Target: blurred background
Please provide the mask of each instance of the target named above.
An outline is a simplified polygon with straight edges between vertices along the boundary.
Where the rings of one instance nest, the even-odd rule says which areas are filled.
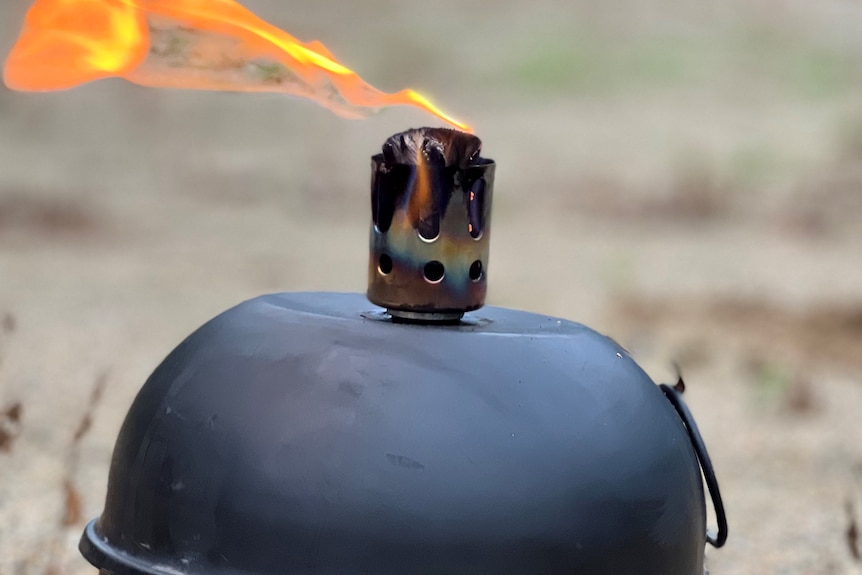
[[[489,303],[571,318],[611,335],[628,347],[656,381],[674,381],[676,361],[689,384],[686,394],[713,456],[731,523],[727,547],[706,552],[712,574],[860,574],[858,530],[862,509],[862,3],[856,0],[647,0],[484,2],[477,0],[317,2],[242,0],[255,13],[304,40],[318,39],[370,83],[389,92],[412,86],[476,129],[487,155],[498,162]],[[131,400],[152,369],[187,334],[221,310],[263,292],[302,290],[365,291],[370,157],[391,133],[436,122],[420,111],[396,107],[364,121],[343,120],[312,103],[274,95],[242,95],[150,90],[112,79],[62,93],[22,94],[0,88],[0,574],[92,573],[74,549],[84,522],[101,512],[112,445]],[[0,6],[0,55],[9,53],[29,4],[27,0],[4,0]]]

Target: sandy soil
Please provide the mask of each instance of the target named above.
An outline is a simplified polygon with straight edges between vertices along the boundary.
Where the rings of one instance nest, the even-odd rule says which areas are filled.
[[[543,0],[527,14],[518,2],[441,1],[433,5],[379,1],[350,4],[258,1],[246,4],[304,39],[325,39],[332,50],[382,88],[419,87],[473,123],[498,166],[489,302],[571,318],[608,333],[627,345],[657,381],[674,380],[673,362],[680,364],[688,384],[687,398],[710,448],[728,511],[732,536],[724,550],[706,550],[712,574],[849,574],[862,572],[848,529],[862,518],[862,111],[862,4],[776,1],[684,3],[674,0],[557,3]],[[132,398],[153,367],[190,331],[226,307],[264,292],[302,290],[363,291],[365,282],[368,158],[389,134],[430,120],[419,112],[398,108],[362,122],[344,121],[310,104],[276,97],[147,91],[119,82],[106,82],[59,94],[33,95],[0,91],[0,414],[0,428],[12,437],[0,453],[0,574],[91,573],[74,548],[84,521],[100,512],[113,440]],[[27,3],[17,0],[0,5],[0,54],[12,44]],[[76,440],[83,419],[92,425]]]

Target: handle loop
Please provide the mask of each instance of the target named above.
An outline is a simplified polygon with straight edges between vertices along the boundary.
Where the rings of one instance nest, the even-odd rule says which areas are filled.
[[[713,535],[707,532],[706,539],[714,548],[720,548],[726,543],[728,532],[727,520],[716,476],[705,445],[691,413],[678,391],[666,384],[659,384],[661,389],[684,423],[691,442],[695,452],[709,492],[716,515],[718,526],[717,533]]]

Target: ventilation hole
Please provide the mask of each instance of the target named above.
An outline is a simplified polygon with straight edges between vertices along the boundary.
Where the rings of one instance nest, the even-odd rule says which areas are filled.
[[[434,260],[427,263],[424,267],[424,276],[427,281],[431,283],[438,283],[443,279],[445,272],[444,265],[438,261]]]
[[[477,282],[483,278],[484,272],[482,262],[479,260],[475,260],[471,265],[469,269],[469,276],[472,281]]]
[[[390,200],[384,188],[386,176],[376,171],[372,174],[371,197],[371,203],[372,219],[375,229],[379,233],[386,233],[390,227],[394,211],[394,205]]]
[[[392,271],[393,267],[393,262],[391,258],[388,254],[381,254],[378,261],[378,268],[380,273],[384,275],[388,275]]]
[[[482,236],[484,227],[485,180],[479,178],[471,187],[468,197],[468,231],[473,239],[479,240]]]
[[[377,230],[381,233],[386,233],[390,228],[397,205],[412,176],[411,166],[384,166],[380,156],[375,156],[372,161],[373,169],[373,175],[371,185],[371,198],[372,218]]]
[[[427,219],[419,221],[417,227],[419,237],[425,242],[430,243],[436,241],[440,234],[440,219],[439,215],[433,215]]]

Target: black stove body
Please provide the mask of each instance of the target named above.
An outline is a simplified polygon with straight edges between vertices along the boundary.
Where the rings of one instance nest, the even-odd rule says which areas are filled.
[[[391,142],[403,155],[375,159],[369,298],[385,307],[380,309],[358,294],[306,293],[265,295],[241,304],[212,319],[182,342],[151,375],[131,407],[115,446],[104,513],[86,527],[80,546],[85,557],[103,572],[115,575],[187,574],[192,575],[426,575],[702,575],[705,543],[724,544],[726,525],[715,478],[693,420],[674,389],[656,385],[618,344],[583,325],[547,316],[492,307],[479,308],[484,301],[493,163],[479,158],[464,134],[412,131]],[[702,467],[719,514],[719,535],[707,537]],[[464,148],[456,162],[445,155],[456,144]],[[385,230],[380,224],[380,213],[391,220]]]

